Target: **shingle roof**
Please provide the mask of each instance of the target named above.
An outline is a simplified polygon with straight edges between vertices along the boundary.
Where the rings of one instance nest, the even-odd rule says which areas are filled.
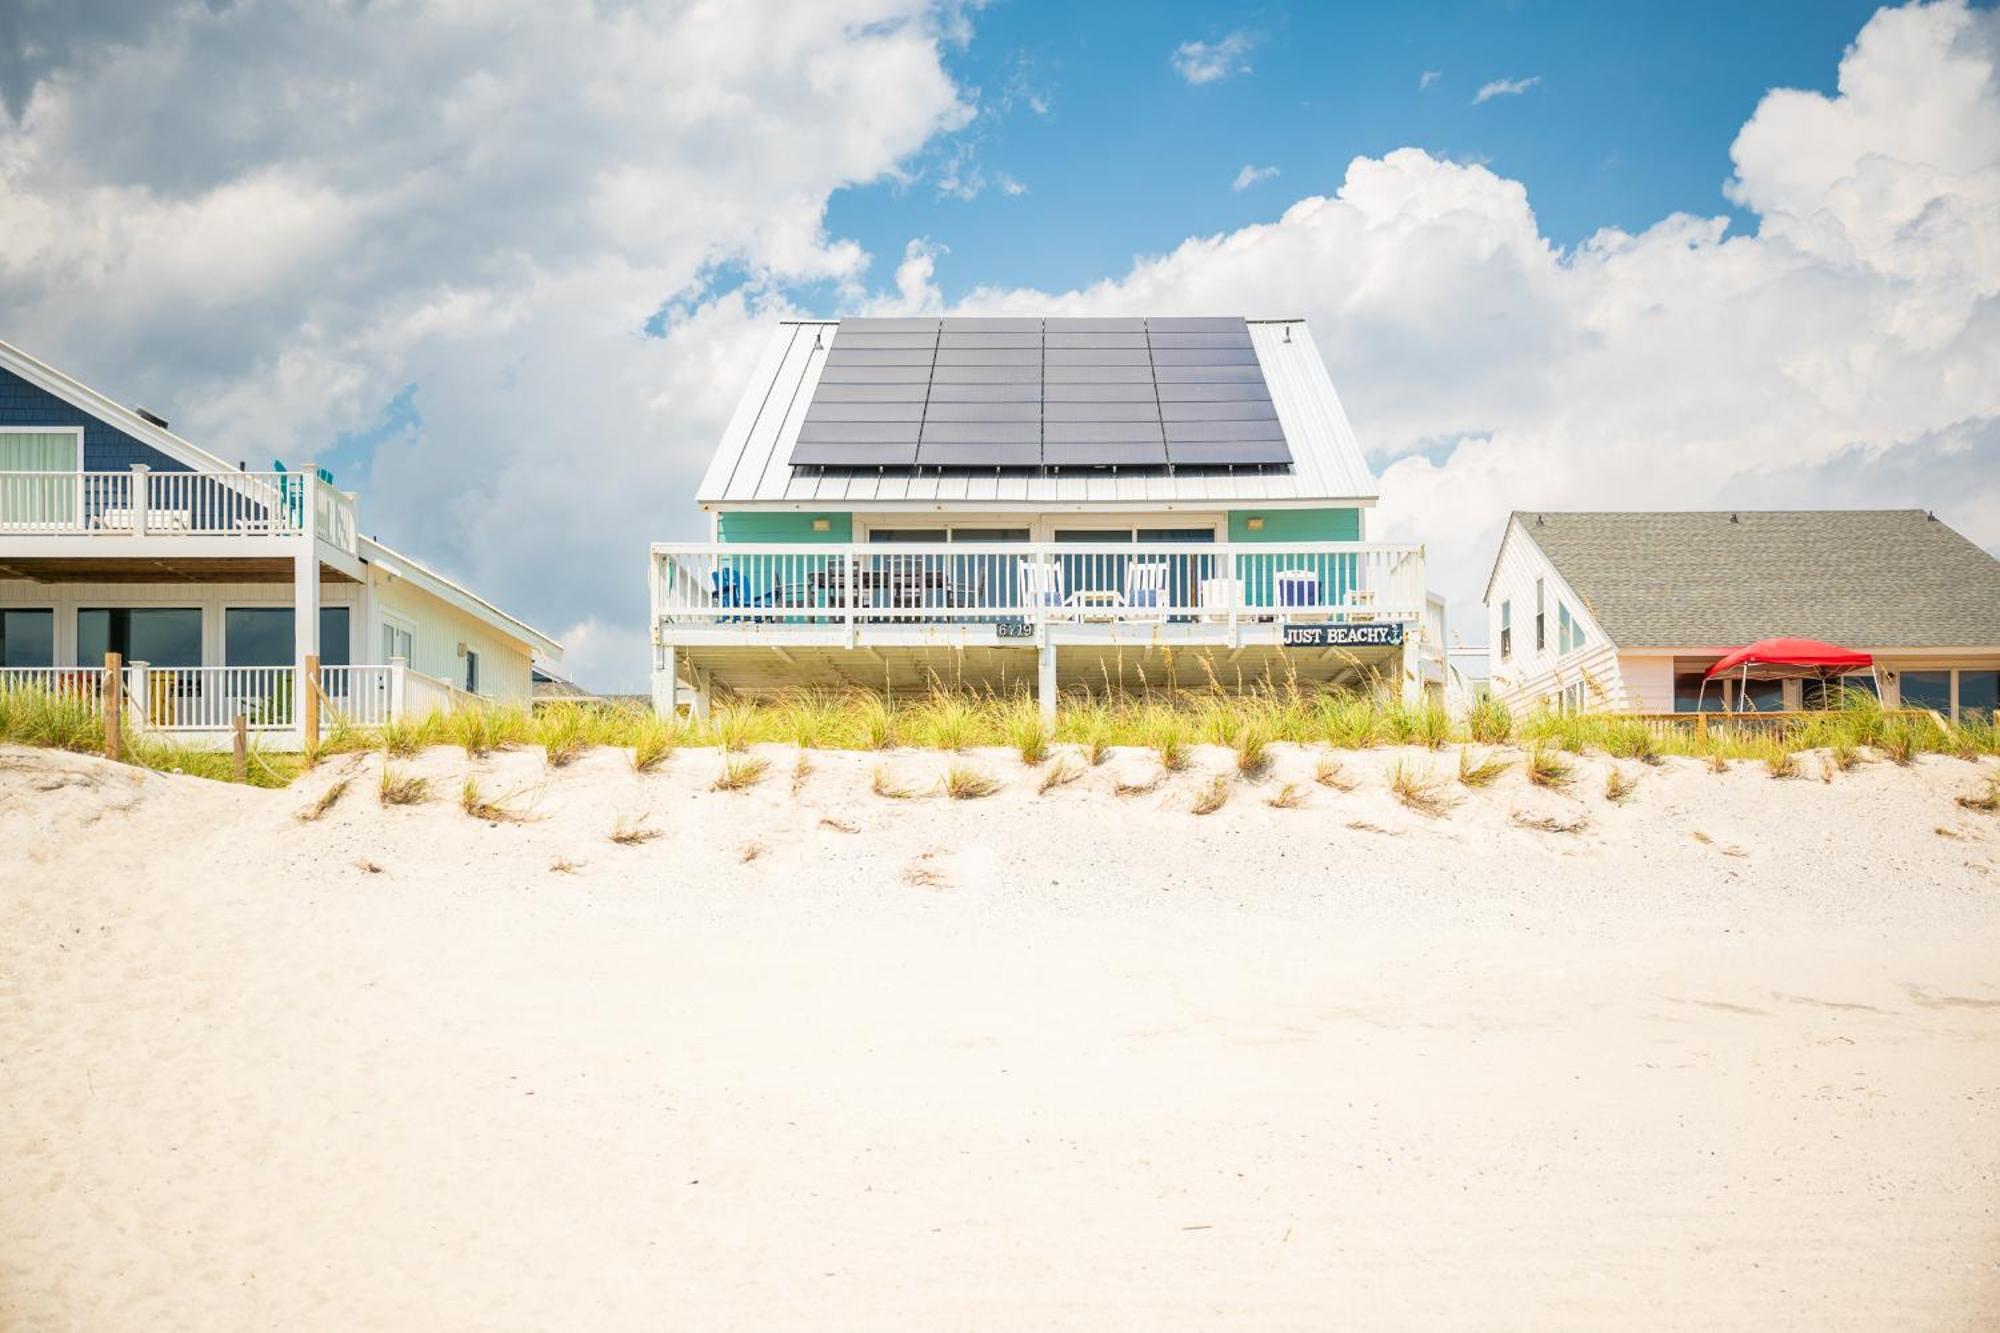
[[[1612,641],[1627,646],[1739,645],[1778,635],[1809,637],[1856,648],[2000,645],[2000,561],[1922,510],[1518,513],[1513,516],[1580,596]]]

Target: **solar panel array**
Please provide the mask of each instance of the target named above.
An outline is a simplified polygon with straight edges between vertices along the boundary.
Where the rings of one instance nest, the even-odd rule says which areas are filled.
[[[1239,318],[864,318],[843,320],[832,333],[824,366],[790,460],[799,467],[965,469],[1155,468],[1282,465],[1292,460],[1245,322]]]

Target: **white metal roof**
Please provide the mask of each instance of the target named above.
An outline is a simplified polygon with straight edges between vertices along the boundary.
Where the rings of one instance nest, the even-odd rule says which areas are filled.
[[[697,490],[699,504],[710,509],[774,509],[962,506],[978,508],[1070,506],[1152,508],[1161,506],[1258,504],[1269,507],[1372,504],[1379,492],[1310,332],[1302,320],[1250,320],[1247,324],[1294,462],[1287,473],[1116,475],[1071,473],[1055,476],[953,472],[924,474],[795,470],[788,463],[838,321],[785,321],[777,328]]]

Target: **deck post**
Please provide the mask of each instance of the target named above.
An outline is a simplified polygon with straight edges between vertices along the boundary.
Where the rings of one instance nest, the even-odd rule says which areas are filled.
[[[693,693],[690,712],[692,720],[700,724],[706,724],[710,717],[711,694],[710,677],[706,672],[690,666],[690,675],[693,686]]]
[[[1047,723],[1053,725],[1056,720],[1058,702],[1056,646],[1048,637],[1045,626],[1042,640],[1038,648],[1038,671],[1036,696],[1042,718]]]
[[[389,658],[388,711],[388,721],[399,722],[403,720],[406,706],[407,660],[399,655]]]
[[[239,782],[247,782],[247,723],[244,715],[239,711],[232,719],[232,769],[235,779]]]
[[[670,644],[656,644],[654,668],[652,674],[652,704],[656,715],[671,720],[676,716],[677,702],[677,669],[675,648]]]
[[[317,743],[317,708],[313,688],[316,684],[316,669],[309,674],[309,661],[316,665],[319,652],[319,566],[315,531],[315,497],[312,490],[316,477],[315,465],[308,463],[303,467],[300,546],[294,557],[294,626],[295,634],[294,733],[302,747]],[[312,738],[308,743],[305,708],[311,702]]]
[[[298,705],[302,710],[299,720],[301,725],[303,746],[308,753],[317,749],[320,742],[320,691],[319,687],[320,659],[315,652],[305,658],[303,691],[298,697]]]
[[[148,525],[149,495],[149,466],[144,464],[132,464],[130,485],[132,490],[130,508],[133,537],[144,536]]]
[[[104,660],[104,674],[101,682],[105,757],[113,761],[121,761],[123,752],[122,731],[124,698],[122,656],[115,652],[106,652]]]

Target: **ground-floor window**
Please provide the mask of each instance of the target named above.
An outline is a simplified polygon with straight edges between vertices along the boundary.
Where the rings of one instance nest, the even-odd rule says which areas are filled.
[[[294,616],[292,607],[226,608],[224,615],[224,665],[240,667],[295,665]],[[319,655],[322,666],[343,666],[349,664],[349,608],[342,606],[321,606],[319,613]]]
[[[77,612],[77,661],[83,665],[100,665],[107,652],[118,652],[127,663],[142,662],[161,667],[198,667],[202,665],[202,614],[199,608],[86,608]]]
[[[1802,682],[1802,706],[1809,710],[1841,708],[1849,698],[1856,695],[1865,695],[1873,699],[1877,694],[1876,683],[1871,674],[1853,674],[1826,681],[1807,679]]]
[[[1900,695],[1902,707],[1933,709],[1948,717],[1951,706],[1951,671],[1940,671],[1903,671],[1900,678]]]
[[[54,612],[48,609],[0,609],[0,667],[50,667],[54,665]]]
[[[2000,710],[2000,670],[1959,670],[1958,675],[1957,706],[1959,723],[1972,721],[1991,722]]]
[[[474,650],[468,649],[465,654],[465,682],[464,687],[467,692],[476,694],[479,690],[479,654]]]

